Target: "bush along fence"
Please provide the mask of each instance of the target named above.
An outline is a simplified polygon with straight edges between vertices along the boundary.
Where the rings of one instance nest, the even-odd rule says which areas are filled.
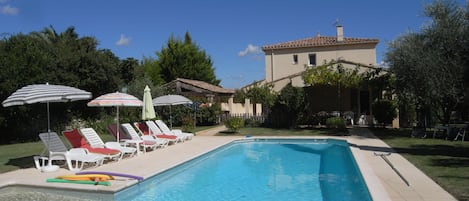
[[[258,126],[264,123],[266,116],[264,115],[243,114],[242,114],[225,114],[221,115],[221,123],[223,124],[227,119],[232,118],[239,118],[244,120],[244,126],[249,127],[254,126]]]

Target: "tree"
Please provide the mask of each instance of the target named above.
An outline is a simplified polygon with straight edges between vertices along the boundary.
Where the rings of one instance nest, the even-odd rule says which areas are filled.
[[[393,119],[397,117],[397,109],[393,101],[387,100],[379,100],[375,102],[372,105],[374,113],[373,114],[378,123],[381,123],[383,127],[384,128],[386,124],[392,123]]]
[[[156,53],[158,58],[156,63],[161,70],[162,77],[165,82],[169,82],[178,78],[185,78],[203,81],[215,85],[219,85],[220,80],[216,79],[212,59],[193,42],[188,32],[186,32],[184,41],[183,41],[172,36],[168,39],[166,46],[160,51]]]
[[[294,87],[290,82],[281,90],[272,108],[271,107],[271,112],[268,116],[268,121],[271,127],[296,127],[299,121],[298,120],[302,117],[301,113],[303,112],[304,108],[304,95],[303,88],[298,87]]]
[[[408,33],[398,38],[389,44],[389,49],[386,55],[386,59],[390,66],[396,77],[396,91],[399,98],[416,104],[419,122],[426,125],[431,120],[433,115],[441,122],[445,123],[449,123],[451,113],[457,106],[461,104],[465,96],[464,92],[467,84],[468,76],[464,77],[469,68],[468,63],[468,38],[467,40],[469,22],[467,18],[468,12],[452,1],[443,1],[437,0],[433,4],[425,6],[425,14],[431,19],[429,23],[421,29],[420,33]]]
[[[158,61],[150,57],[144,57],[141,64],[142,69],[145,75],[148,76],[151,81],[156,85],[161,85],[165,83],[165,80],[163,80],[160,65],[159,67]],[[140,74],[136,76],[139,77],[143,77],[143,74]]]
[[[137,68],[139,64],[138,60],[137,60],[133,58],[126,58],[119,63],[119,66],[121,77],[124,83],[128,83],[134,79],[135,75],[136,68]]]
[[[61,33],[57,33],[51,26],[41,31],[25,34],[9,35],[0,40],[0,99],[4,100],[12,93],[20,87],[32,84],[46,83],[67,85],[90,91],[94,96],[109,92],[116,91],[121,81],[118,69],[119,59],[109,50],[97,48],[98,42],[94,37],[79,37],[74,28],[70,27]],[[5,136],[0,142],[8,142],[12,140],[19,140],[24,141],[37,138],[37,133],[44,129],[46,119],[43,104],[35,104],[21,107],[0,108],[0,129],[7,132],[16,134]],[[81,116],[94,114],[85,111],[89,108],[82,102],[74,102],[65,104],[55,104],[51,111],[52,120],[56,126],[66,122],[73,115]]]

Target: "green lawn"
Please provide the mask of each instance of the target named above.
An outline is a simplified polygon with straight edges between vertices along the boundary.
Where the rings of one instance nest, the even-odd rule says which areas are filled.
[[[39,141],[39,142],[20,143],[16,144],[6,145],[0,145],[0,173],[11,171],[23,168],[27,168],[34,167],[33,156],[41,154],[44,148],[43,143]]]
[[[417,167],[424,172],[436,182],[459,200],[469,201],[469,142],[453,141],[449,141],[442,139],[431,139],[411,138],[409,130],[372,129],[371,129],[373,133],[402,155]]]
[[[469,201],[469,142],[453,141],[448,141],[441,139],[431,139],[411,138],[409,130],[377,129],[371,129],[374,134],[392,147],[458,199]],[[44,148],[42,142],[38,142],[24,143],[0,146],[0,173],[6,172],[22,168],[33,167],[33,161],[32,156],[41,153]],[[222,136],[226,135],[251,136],[308,136],[331,135],[339,136],[348,135],[346,131],[341,131],[326,129],[280,129],[258,128],[242,128],[237,133],[223,132],[216,135]],[[113,138],[109,135],[103,135],[102,138],[106,141]],[[197,131],[212,127],[196,127]]]

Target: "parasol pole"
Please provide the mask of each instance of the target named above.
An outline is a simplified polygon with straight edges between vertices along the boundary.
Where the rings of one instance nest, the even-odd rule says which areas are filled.
[[[47,117],[48,125],[47,123],[48,128],[47,126],[47,131],[49,134],[51,130],[50,129],[50,114],[49,101],[46,102],[47,108]]]
[[[116,139],[117,137],[117,142],[119,142],[120,133],[119,132],[120,128],[119,130],[119,106],[117,106],[117,117],[116,122],[117,122],[116,126],[117,134]]]
[[[47,117],[48,125],[47,130],[49,136],[50,134],[50,114],[49,101],[46,102],[47,108]],[[47,83],[46,81],[46,85],[49,85],[48,81]]]
[[[170,113],[170,127],[172,130],[172,115],[171,108],[171,104],[169,105]]]

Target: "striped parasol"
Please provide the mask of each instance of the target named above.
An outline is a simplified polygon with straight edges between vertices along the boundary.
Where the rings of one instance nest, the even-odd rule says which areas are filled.
[[[31,104],[38,103],[46,103],[47,109],[47,143],[51,142],[50,135],[51,131],[50,126],[50,113],[49,102],[66,102],[73,101],[91,99],[91,93],[77,88],[61,85],[54,85],[46,83],[47,84],[36,84],[24,86],[13,93],[2,102],[3,107],[7,107],[11,106]],[[48,165],[40,168],[43,172],[52,172],[58,170],[59,166],[55,165],[52,165],[52,160],[49,160]]]
[[[13,93],[5,100],[2,103],[3,107],[15,106],[16,105],[22,105],[38,103],[47,103],[47,112],[48,124],[47,131],[50,132],[50,121],[49,102],[65,102],[90,99],[91,97],[91,93],[80,89],[68,86],[60,85],[54,85],[46,83],[47,84],[36,84],[24,86]]]
[[[102,95],[96,98],[89,102],[88,103],[87,105],[91,107],[116,107],[117,109],[116,115],[117,117],[116,121],[118,122],[116,124],[117,128],[117,140],[119,143],[119,107],[125,106],[128,107],[141,107],[143,103],[142,101],[135,97],[131,95],[125,93],[115,92],[116,93],[111,93]]]

